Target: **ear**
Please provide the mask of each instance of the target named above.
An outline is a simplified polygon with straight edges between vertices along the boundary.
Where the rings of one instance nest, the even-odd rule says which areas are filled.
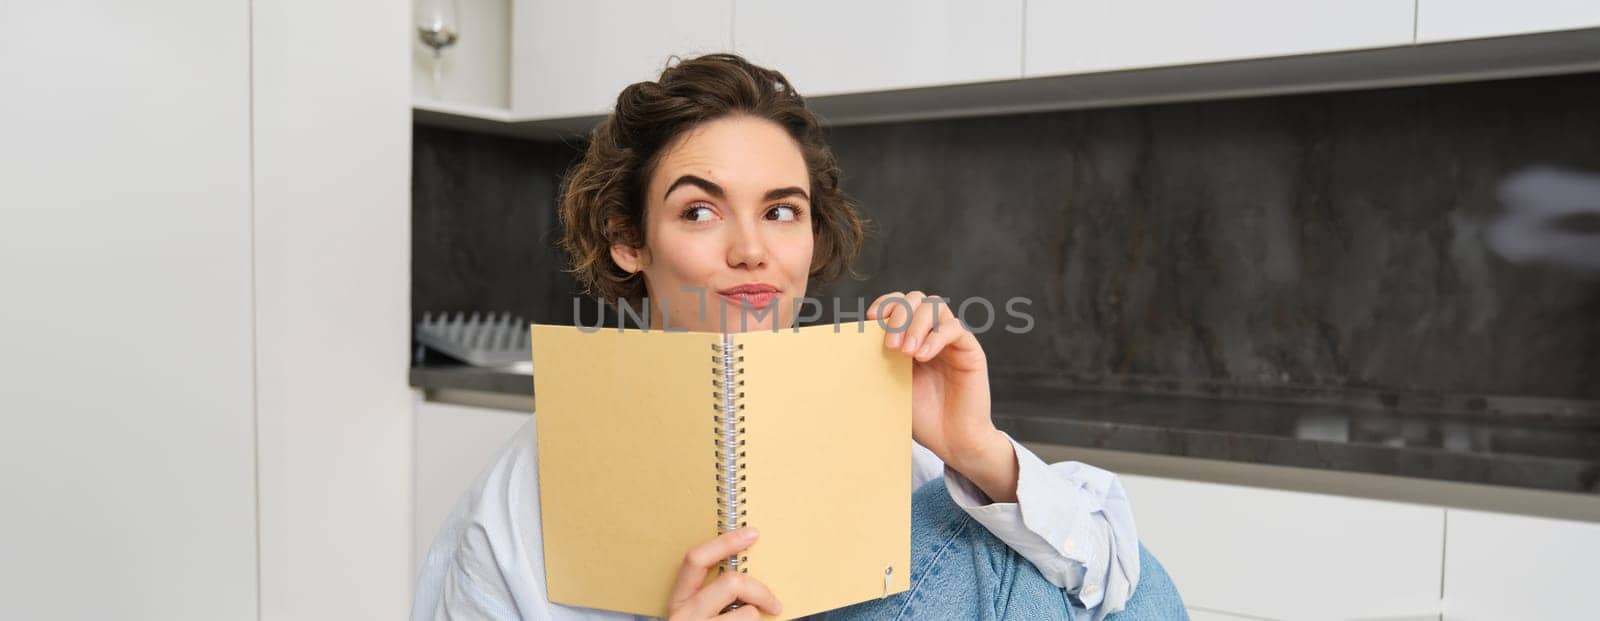
[[[626,229],[625,219],[620,216],[610,216],[607,221],[607,233],[616,241],[612,243],[609,249],[611,257],[617,266],[631,274],[637,273],[649,264],[650,254],[646,248],[636,248],[625,242],[633,235],[618,234]]]
[[[650,256],[647,248],[636,248],[630,245],[618,242],[611,245],[610,252],[613,261],[624,270],[630,273],[637,273],[649,264]]]

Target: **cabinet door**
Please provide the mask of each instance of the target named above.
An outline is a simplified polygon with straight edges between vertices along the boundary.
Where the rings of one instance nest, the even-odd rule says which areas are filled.
[[[1248,59],[1410,44],[1413,40],[1414,0],[1215,0],[1203,2],[1184,0],[1027,0],[1025,76],[1030,77]]]
[[[0,223],[0,483],[0,617],[8,619],[256,619],[258,598],[256,421],[252,399],[251,3],[204,0],[0,2],[9,27],[0,48]]]
[[[1600,0],[1523,0],[1515,3],[1502,0],[1417,0],[1417,42],[1430,42],[1521,34],[1537,32],[1600,27]]]
[[[898,0],[886,1],[820,0],[811,2],[738,2],[734,22],[734,48],[754,62],[783,72],[799,92],[806,96],[911,88],[958,83],[1016,79],[1021,75],[1022,0],[981,2],[974,0]]]
[[[1126,475],[1121,476],[1134,507],[1140,539],[1168,570],[1188,606],[1198,609],[1256,618],[1300,619],[1406,618],[1438,614],[1444,532],[1444,510],[1440,508],[1319,494]]]
[[[1444,617],[1447,621],[1485,619],[1577,619],[1594,617],[1594,562],[1600,555],[1600,524],[1476,511],[1450,509],[1448,513],[1444,584]]]
[[[468,487],[496,454],[523,424],[532,420],[529,413],[431,402],[416,400],[415,497],[415,551],[413,573],[420,567],[439,528]]]
[[[303,619],[394,619],[406,617],[414,575],[409,570],[411,534],[411,392],[405,381],[410,329],[410,170],[412,116],[407,55],[411,24],[409,4],[391,1],[262,0],[251,2],[251,107],[238,113],[252,119],[253,206],[247,212],[253,225],[253,313],[260,540],[261,621],[299,621]],[[215,614],[210,619],[256,618]]]
[[[732,0],[679,0],[648,2],[617,0],[568,1],[558,0],[513,0],[512,103],[513,114],[537,120],[604,114],[611,110],[620,91],[630,83],[657,78],[671,55],[688,56],[731,49]]]

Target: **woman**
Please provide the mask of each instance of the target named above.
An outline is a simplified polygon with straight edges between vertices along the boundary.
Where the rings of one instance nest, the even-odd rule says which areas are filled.
[[[651,327],[713,331],[789,326],[810,282],[823,283],[848,271],[863,239],[861,220],[838,186],[840,173],[814,117],[783,76],[732,55],[710,55],[677,63],[654,81],[632,84],[619,95],[614,113],[594,130],[587,153],[566,182],[561,211],[571,270],[593,295],[639,308],[648,297]],[[911,591],[825,613],[828,618],[1137,619],[1185,618],[1177,592],[1160,567],[1138,544],[1130,506],[1114,474],[1078,463],[1048,465],[992,425],[985,354],[974,336],[932,295],[885,293],[866,312],[892,328],[884,345],[913,358],[914,459]],[[435,540],[419,580],[412,618],[609,619],[625,615],[551,604],[545,597],[534,424],[530,420],[461,501]],[[706,580],[720,560],[759,543],[759,534],[749,528],[724,534],[686,551],[668,607],[674,619],[755,619],[758,612],[780,614],[782,593],[772,593],[750,575],[731,573]]]

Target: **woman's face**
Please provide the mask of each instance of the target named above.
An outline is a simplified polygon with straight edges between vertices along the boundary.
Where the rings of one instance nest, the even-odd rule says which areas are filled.
[[[779,126],[768,120],[736,115],[704,123],[680,135],[665,147],[646,187],[646,240],[643,249],[617,244],[610,249],[617,264],[630,272],[642,271],[650,301],[651,327],[713,332],[782,328],[793,326],[794,301],[804,297],[813,251],[808,172],[798,144]]]

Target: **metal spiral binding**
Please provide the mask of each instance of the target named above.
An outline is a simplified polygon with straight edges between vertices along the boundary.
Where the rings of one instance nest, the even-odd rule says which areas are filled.
[[[712,344],[713,379],[712,379],[716,429],[717,465],[717,482],[719,533],[731,532],[746,525],[745,473],[743,381],[743,345],[733,343],[733,335],[723,334],[721,344]],[[725,559],[721,565],[722,572],[747,572],[747,556],[735,555]]]

